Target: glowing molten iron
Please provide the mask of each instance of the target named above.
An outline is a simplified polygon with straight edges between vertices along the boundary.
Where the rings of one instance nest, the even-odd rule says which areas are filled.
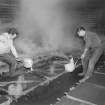
[[[28,68],[32,68],[33,62],[34,61],[30,58],[24,58],[23,63],[24,63],[24,67]]]
[[[68,64],[65,64],[65,70],[68,72],[73,72],[75,69],[75,64],[73,58],[71,58]]]

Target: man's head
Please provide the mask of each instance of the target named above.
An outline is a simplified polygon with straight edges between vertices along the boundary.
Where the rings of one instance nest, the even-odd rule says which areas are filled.
[[[80,27],[77,29],[77,33],[79,37],[84,37],[86,35],[86,31],[84,27]]]
[[[7,31],[7,32],[12,38],[16,38],[18,34],[18,32],[16,28],[9,28]]]

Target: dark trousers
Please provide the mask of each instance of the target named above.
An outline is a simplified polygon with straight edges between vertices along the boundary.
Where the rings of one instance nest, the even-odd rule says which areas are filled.
[[[0,54],[0,61],[7,63],[9,66],[9,74],[12,76],[13,73],[15,72],[17,64],[16,59],[13,55],[9,53],[4,53],[6,54]]]
[[[85,72],[93,72],[95,66],[100,57],[103,53],[103,51],[104,51],[102,47],[96,47],[98,48],[91,49],[87,51],[86,55],[82,61],[83,71],[83,72],[87,73]]]

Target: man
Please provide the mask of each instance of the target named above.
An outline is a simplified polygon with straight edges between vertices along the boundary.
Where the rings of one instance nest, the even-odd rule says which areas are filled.
[[[14,73],[16,68],[17,63],[16,59],[18,58],[18,55],[16,50],[13,44],[13,40],[16,38],[17,34],[17,30],[14,28],[9,29],[7,32],[1,34],[0,37],[0,61],[7,63],[9,66],[9,73],[8,73],[11,77]]]
[[[84,76],[84,79],[79,82],[81,82],[85,81],[87,79],[92,75],[95,65],[99,59],[103,52],[103,49],[102,44],[100,38],[96,35],[98,34],[88,31],[86,31],[84,27],[79,27],[81,28],[78,28],[77,32],[78,36],[83,38],[85,42],[85,48],[83,53],[81,57],[82,60],[83,72],[78,75],[83,76]]]

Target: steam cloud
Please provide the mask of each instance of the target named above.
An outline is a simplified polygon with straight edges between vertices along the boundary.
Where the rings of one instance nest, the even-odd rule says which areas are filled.
[[[18,29],[20,33],[20,36],[18,40],[17,41],[17,46],[21,51],[23,53],[26,55],[31,56],[33,56],[38,53],[46,51],[53,51],[62,49],[66,49],[70,51],[74,49],[77,49],[81,47],[80,41],[74,37],[76,21],[75,15],[73,15],[73,13],[69,11],[69,16],[67,11],[65,11],[64,0],[21,0],[21,6],[18,18],[16,22],[16,26]]]

